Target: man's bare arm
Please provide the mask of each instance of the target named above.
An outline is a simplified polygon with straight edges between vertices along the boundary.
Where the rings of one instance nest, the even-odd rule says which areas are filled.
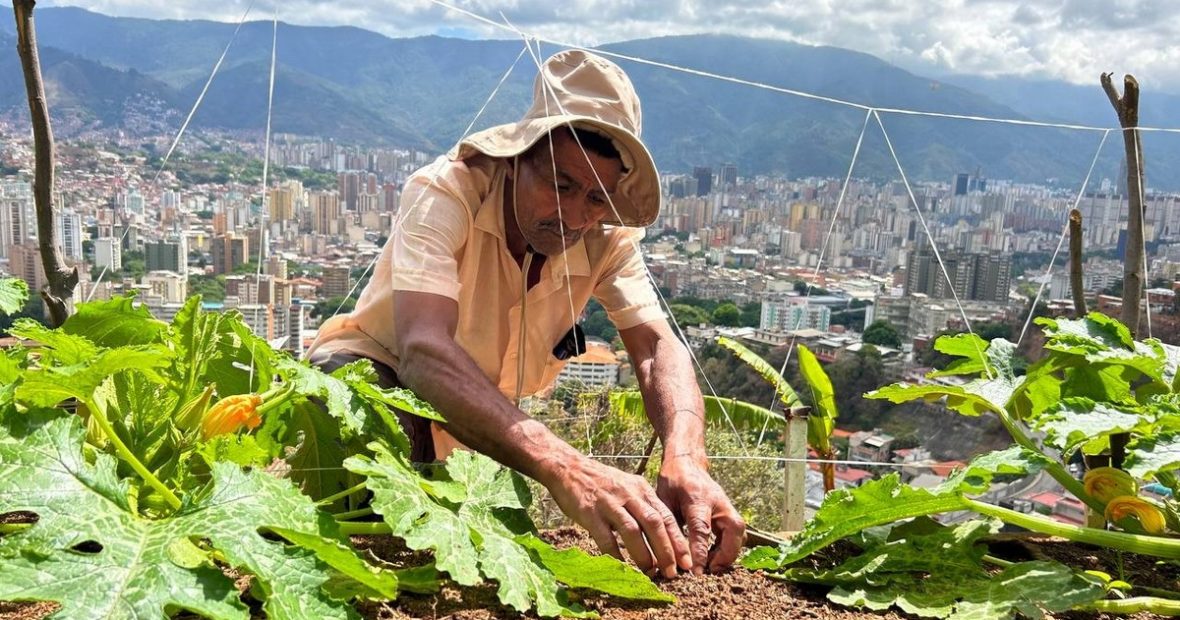
[[[704,414],[703,401],[688,350],[674,335],[667,321],[650,321],[619,332],[633,363],[648,417],[665,448],[656,493],[687,526],[694,572],[724,568],[737,559],[744,537],[745,523],[723,491],[707,473],[708,462],[704,445]],[[716,537],[716,544],[711,550],[710,532]]]
[[[590,460],[513,405],[484,374],[471,357],[454,340],[459,308],[454,300],[434,294],[400,291],[394,293],[399,380],[438,409],[448,420],[445,427],[457,440],[536,480],[548,488],[564,512],[588,530],[602,551],[622,557],[615,536],[617,532],[632,559],[643,571],[658,566],[668,577],[675,574],[677,565],[686,570],[692,567],[687,545],[673,516],[646,481]]]

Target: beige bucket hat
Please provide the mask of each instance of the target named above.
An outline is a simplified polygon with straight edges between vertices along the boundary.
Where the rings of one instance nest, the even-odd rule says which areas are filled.
[[[641,131],[641,112],[639,99],[629,78],[616,64],[584,50],[565,50],[546,60],[535,81],[533,104],[519,122],[497,126],[472,134],[460,142],[448,155],[455,160],[467,158],[478,152],[495,157],[512,157],[522,153],[555,128],[565,125],[596,131],[610,138],[621,154],[626,171],[611,199],[618,215],[610,214],[602,223],[643,228],[654,222],[659,213],[661,197],[658,173],[651,155],[639,138]]]

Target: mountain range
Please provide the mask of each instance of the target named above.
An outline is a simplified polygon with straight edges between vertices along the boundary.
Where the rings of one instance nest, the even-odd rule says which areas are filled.
[[[279,22],[272,131],[330,138],[352,143],[396,145],[441,151],[457,140],[523,48],[520,41],[426,37],[395,39],[359,28],[297,26]],[[1089,88],[1059,82],[971,76],[922,77],[865,54],[844,49],[720,35],[691,35],[628,41],[601,46],[603,51],[813,94],[868,106],[975,116],[1117,126],[1117,120],[1097,81]],[[173,133],[194,102],[237,24],[112,17],[72,7],[36,8],[35,19],[44,77],[59,137],[83,128],[141,128],[146,117]],[[644,103],[644,137],[663,172],[690,172],[692,167],[736,163],[741,174],[843,177],[867,114],[865,110],[621,59]],[[949,181],[956,172],[979,172],[988,177],[1079,186],[1099,143],[1101,132],[1053,129],[890,113],[879,114],[908,179]],[[261,21],[244,23],[192,123],[197,127],[258,131],[264,129],[273,24]],[[476,129],[516,119],[528,105],[536,64],[525,53],[479,118]],[[0,23],[0,83],[0,115],[28,118],[12,21]],[[1180,182],[1152,172],[1174,170],[1180,163],[1180,135],[1146,134],[1144,144],[1149,187],[1180,190]],[[900,177],[875,117],[871,117],[854,175],[887,180]],[[1143,93],[1141,123],[1164,126],[1180,112],[1180,97]],[[1120,134],[1111,132],[1094,176],[1115,178],[1122,155]]]

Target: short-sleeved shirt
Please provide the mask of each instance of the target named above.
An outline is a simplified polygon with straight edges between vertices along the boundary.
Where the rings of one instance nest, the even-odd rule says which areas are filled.
[[[551,353],[593,296],[620,330],[665,317],[637,246],[642,229],[600,227],[588,232],[562,255],[546,258],[537,283],[525,295],[526,326],[521,335],[522,269],[506,248],[503,192],[508,162],[480,155],[458,162],[442,157],[417,172],[406,182],[393,231],[353,312],[331,318],[322,325],[309,353],[345,351],[383,362],[395,370],[399,368],[392,298],[394,290],[431,293],[451,298],[459,304],[455,340],[507,398],[517,394],[518,349],[520,337],[525,339],[521,395],[533,394],[550,386],[564,364]]]

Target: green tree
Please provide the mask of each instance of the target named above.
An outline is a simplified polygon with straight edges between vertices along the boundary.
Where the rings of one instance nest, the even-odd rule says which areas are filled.
[[[697,307],[685,304],[680,304],[674,303],[669,306],[669,310],[678,325],[682,327],[695,326],[709,322],[709,315],[703,310]]]
[[[875,321],[866,328],[862,339],[864,343],[869,344],[894,348],[900,348],[902,343],[898,331],[887,321],[880,319]]]
[[[713,323],[720,326],[733,327],[741,326],[742,322],[742,314],[740,309],[733,303],[726,303],[718,306],[712,313],[711,318]]]
[[[189,277],[188,287],[190,295],[200,295],[204,301],[223,301],[226,295],[224,276],[204,275],[193,275]]]

